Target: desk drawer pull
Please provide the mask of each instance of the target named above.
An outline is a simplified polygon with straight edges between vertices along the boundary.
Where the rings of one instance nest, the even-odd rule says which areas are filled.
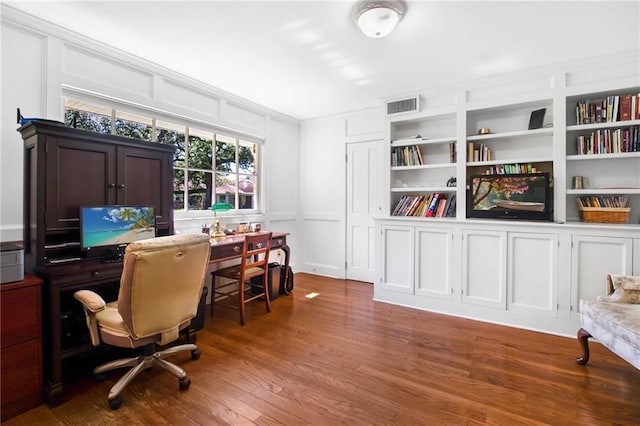
[[[240,253],[241,251],[241,247],[236,245],[236,246],[233,247],[233,251],[237,253]]]
[[[282,245],[283,244],[283,240],[282,239],[278,239],[277,242],[278,245]]]
[[[95,278],[99,276],[100,274],[101,273],[97,271],[93,271],[91,274],[92,277]]]

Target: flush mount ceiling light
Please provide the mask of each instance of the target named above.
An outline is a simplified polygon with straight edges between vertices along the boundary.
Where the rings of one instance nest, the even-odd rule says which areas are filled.
[[[362,0],[355,5],[352,11],[352,19],[356,25],[365,35],[375,38],[380,38],[388,35],[402,18],[406,11],[406,6],[404,1],[397,0],[383,1],[370,1]]]

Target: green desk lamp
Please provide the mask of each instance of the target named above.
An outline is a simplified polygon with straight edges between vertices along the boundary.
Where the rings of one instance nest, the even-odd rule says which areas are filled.
[[[215,222],[214,227],[213,237],[224,237],[225,233],[221,230],[220,223],[217,217],[217,211],[227,211],[233,209],[233,205],[226,203],[216,203],[211,206],[211,210],[214,211]]]

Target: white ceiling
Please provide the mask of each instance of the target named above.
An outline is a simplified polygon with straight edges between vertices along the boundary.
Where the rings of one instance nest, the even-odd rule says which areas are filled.
[[[182,73],[244,98],[299,119],[305,119],[377,106],[383,99],[491,75],[640,48],[640,1],[613,2],[609,1],[528,2],[516,1],[408,1],[408,13],[391,35],[382,39],[367,38],[350,22],[350,12],[355,1],[144,1],[6,2],[14,7]]]

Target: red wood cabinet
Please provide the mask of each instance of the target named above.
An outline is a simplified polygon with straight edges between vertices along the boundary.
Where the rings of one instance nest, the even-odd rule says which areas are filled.
[[[1,415],[2,421],[39,405],[43,402],[43,393],[41,311],[41,279],[26,273],[24,280],[0,285],[0,299],[1,381]]]

